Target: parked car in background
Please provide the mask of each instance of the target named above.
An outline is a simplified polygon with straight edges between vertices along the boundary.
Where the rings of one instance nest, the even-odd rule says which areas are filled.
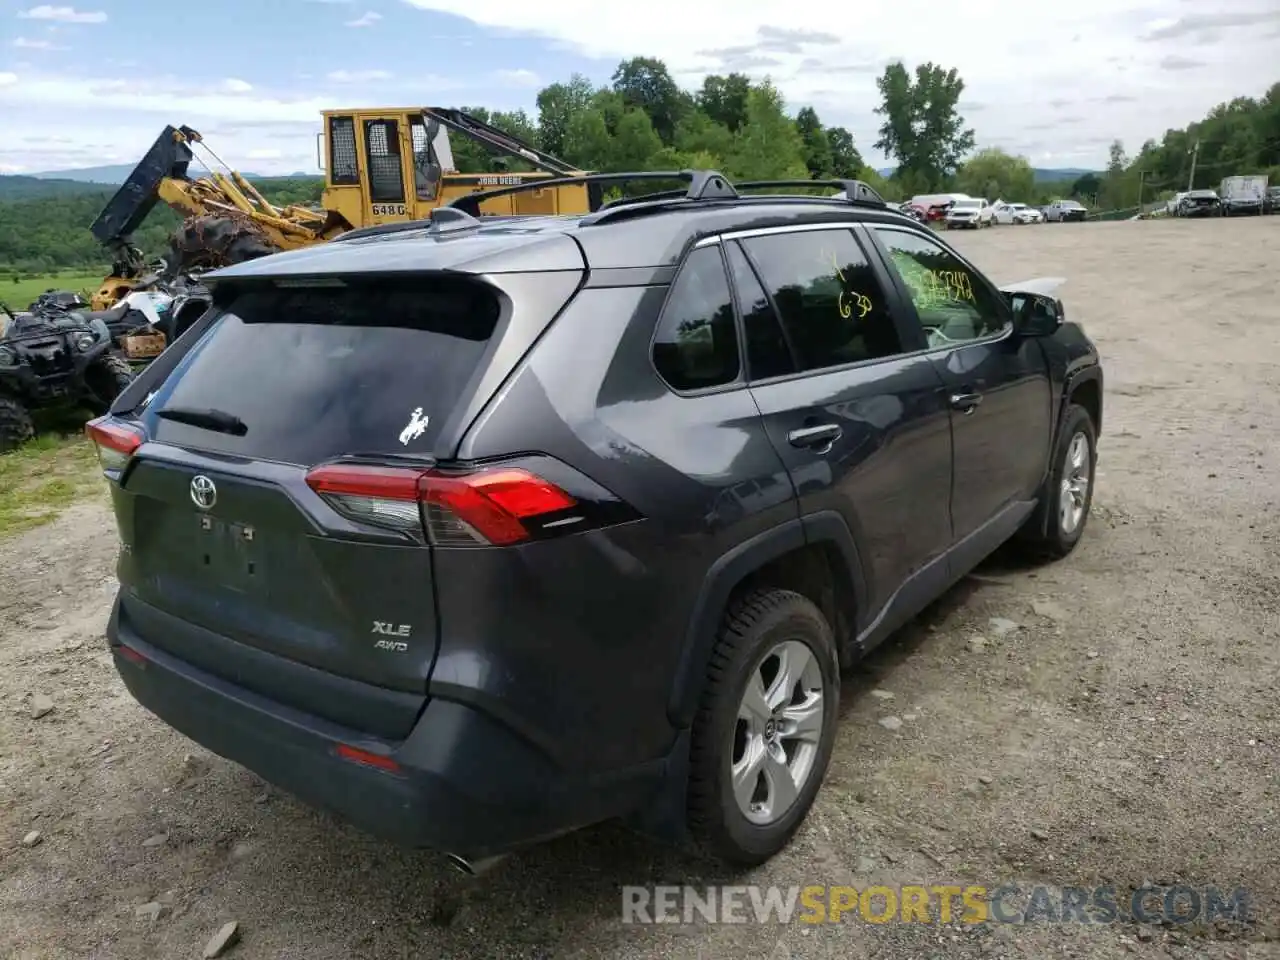
[[[1265,174],[1251,176],[1233,176],[1222,179],[1218,192],[1220,211],[1224,216],[1243,215],[1261,215],[1264,211],[1264,200],[1268,191],[1268,178]]]
[[[1051,222],[1086,221],[1088,214],[1086,208],[1076,200],[1068,199],[1054,202],[1044,209],[1045,220]]]
[[[897,205],[897,209],[907,216],[921,223],[926,223],[928,220],[928,210],[923,206],[909,202],[905,202]]]
[[[1198,217],[1218,215],[1221,211],[1221,204],[1217,193],[1212,190],[1193,190],[1181,195],[1175,210],[1175,215],[1179,217]]]
[[[931,222],[942,222],[956,201],[969,198],[964,194],[951,193],[951,194],[916,195],[911,198],[909,202],[913,205],[923,208],[926,212],[926,221]]]
[[[993,222],[1001,224],[1014,224],[1039,223],[1043,222],[1044,217],[1040,210],[1021,203],[1010,203],[998,200],[992,207]]]
[[[1280,212],[1280,185],[1269,186],[1263,200],[1263,210],[1264,214],[1274,214]]]
[[[946,215],[945,224],[947,229],[988,227],[994,224],[993,209],[984,198],[971,198],[967,197],[955,201]]]
[[[1166,213],[1171,216],[1176,216],[1178,205],[1186,195],[1185,191],[1176,193],[1173,197],[1166,201]]]

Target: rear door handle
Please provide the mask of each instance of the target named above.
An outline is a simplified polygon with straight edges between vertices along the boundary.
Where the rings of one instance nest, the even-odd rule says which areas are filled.
[[[823,424],[796,429],[788,433],[787,437],[790,444],[795,447],[804,448],[829,448],[842,434],[842,428],[837,424]]]
[[[981,403],[982,395],[977,393],[958,393],[950,395],[950,403],[953,408],[969,415]]]

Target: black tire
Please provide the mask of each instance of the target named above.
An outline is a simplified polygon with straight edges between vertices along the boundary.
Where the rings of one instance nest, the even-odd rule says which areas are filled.
[[[96,406],[105,412],[119,395],[130,385],[134,376],[131,366],[124,357],[116,353],[108,351],[92,363],[85,371],[85,382],[95,396]]]
[[[168,266],[170,276],[180,276],[198,270],[228,266],[278,252],[277,248],[266,239],[252,222],[246,219],[227,216],[202,216],[188,219],[175,231],[170,240],[171,250]]]
[[[0,453],[9,452],[31,439],[35,433],[34,424],[30,413],[25,406],[16,400],[0,397]]]
[[[1052,469],[1039,505],[1019,534],[1019,539],[1031,555],[1038,559],[1051,560],[1063,558],[1074,550],[1086,527],[1090,512],[1096,474],[1096,428],[1086,408],[1073,404],[1068,407],[1053,457]],[[1064,478],[1069,475],[1073,441],[1081,435],[1087,446],[1086,460],[1088,472],[1088,482],[1083,494],[1083,511],[1076,525],[1068,529],[1063,517]]]
[[[810,810],[830,761],[838,716],[840,680],[838,662],[831,628],[820,610],[806,597],[788,590],[759,590],[745,596],[729,610],[719,632],[692,731],[688,796],[688,820],[694,841],[703,852],[734,865],[753,866],[766,861],[786,846]],[[786,641],[800,641],[809,649],[820,673],[822,689],[822,720],[810,767],[793,800],[777,818],[766,824],[752,823],[739,806],[732,788],[730,769],[743,732],[738,715],[748,680],[759,670],[763,672],[775,647]]]

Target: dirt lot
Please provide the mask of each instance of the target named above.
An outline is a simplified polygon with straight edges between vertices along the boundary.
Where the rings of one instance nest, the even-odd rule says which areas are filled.
[[[606,825],[521,855],[468,887],[435,856],[386,847],[307,809],[167,729],[128,699],[101,641],[113,584],[114,527],[101,497],[75,505],[53,524],[0,542],[0,957],[195,958],[220,924],[237,919],[243,934],[233,958],[476,957],[687,958],[1020,956],[1279,957],[1280,915],[1280,577],[1277,566],[1280,321],[1276,305],[1280,217],[1254,220],[1005,227],[956,238],[998,280],[1064,274],[1066,307],[1098,341],[1107,365],[1107,407],[1093,517],[1081,548],[1066,562],[1036,570],[990,562],[846,680],[844,720],[829,780],[802,835],[782,857],[734,883],[1114,883],[1122,893],[1145,881],[1249,888],[1258,923],[1245,927],[865,925],[622,925],[622,884],[727,882],[705,865]],[[51,698],[53,711],[34,719],[35,695]],[[895,733],[876,722],[890,713],[904,721]],[[1000,637],[991,617],[1020,625]],[[136,910],[158,902],[155,920]]]

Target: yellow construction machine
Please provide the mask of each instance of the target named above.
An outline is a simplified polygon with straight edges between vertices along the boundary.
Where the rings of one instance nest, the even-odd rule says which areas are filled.
[[[185,218],[173,237],[163,273],[172,277],[323,242],[352,229],[423,219],[435,208],[468,193],[540,180],[578,176],[586,173],[458,109],[422,107],[324,111],[324,131],[317,135],[317,155],[326,181],[319,206],[273,206],[249,180],[226,165],[205,146],[199,133],[188,126],[166,128],[90,228],[112,254],[113,268],[91,300],[93,310],[106,310],[152,278],[131,236],[158,202],[164,202]],[[582,214],[599,205],[598,186],[586,183],[556,186],[492,198],[480,203],[480,215]],[[476,141],[492,153],[522,162],[535,170],[476,174],[456,171],[450,133]],[[198,149],[211,158],[206,175],[192,178],[188,172]]]

